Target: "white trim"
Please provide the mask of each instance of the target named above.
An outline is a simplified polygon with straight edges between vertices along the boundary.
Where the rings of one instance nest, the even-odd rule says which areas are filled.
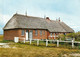
[[[26,31],[26,40],[28,40],[28,31]]]

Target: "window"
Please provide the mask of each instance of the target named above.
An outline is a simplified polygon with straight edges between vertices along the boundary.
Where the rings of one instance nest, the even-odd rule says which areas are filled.
[[[62,34],[66,35],[66,33],[64,33]]]
[[[37,36],[38,35],[38,31],[36,29],[35,31],[35,35]]]
[[[58,36],[58,33],[56,33],[56,36]]]
[[[56,37],[56,33],[54,33],[54,40]]]
[[[55,32],[54,35],[55,37]]]
[[[22,29],[21,35],[24,36],[25,31],[23,30]]]
[[[50,36],[52,36],[52,33],[50,33]]]
[[[45,31],[43,33],[45,36]]]
[[[42,30],[40,30],[40,35],[42,35]]]

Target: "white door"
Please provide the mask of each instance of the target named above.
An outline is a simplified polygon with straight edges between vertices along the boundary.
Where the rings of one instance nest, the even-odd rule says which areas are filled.
[[[28,29],[26,32],[26,40],[28,40]]]

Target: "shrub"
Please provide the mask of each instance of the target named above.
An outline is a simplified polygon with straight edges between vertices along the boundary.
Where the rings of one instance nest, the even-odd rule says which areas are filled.
[[[58,37],[59,40],[65,40],[65,35],[64,34],[60,34]]]
[[[75,33],[70,33],[65,36],[68,38],[75,38],[76,41],[80,41],[80,32],[75,32],[77,33],[73,32]]]

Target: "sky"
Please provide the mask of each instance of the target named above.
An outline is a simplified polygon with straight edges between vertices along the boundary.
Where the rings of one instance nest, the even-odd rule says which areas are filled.
[[[27,15],[32,16],[40,17],[44,18],[44,16],[48,17],[52,20],[55,20],[59,18],[60,17],[61,22],[64,22],[73,29],[74,29],[75,32],[80,31],[80,0],[0,0],[0,34],[3,34],[3,28],[5,25],[14,14],[16,13],[25,15],[25,14],[27,11]]]

